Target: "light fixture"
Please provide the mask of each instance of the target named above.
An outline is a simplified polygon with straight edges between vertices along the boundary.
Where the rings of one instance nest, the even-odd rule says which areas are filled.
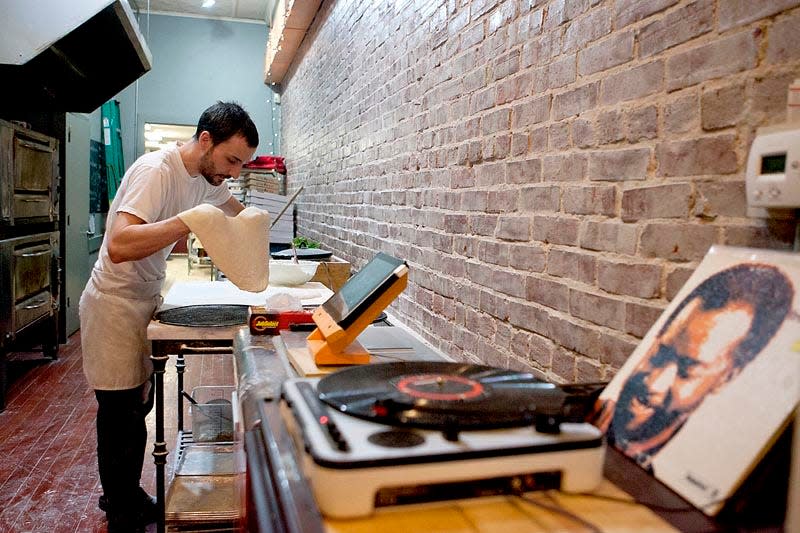
[[[210,8],[214,6],[215,4],[215,0],[204,0],[202,4],[202,7],[205,8]]]

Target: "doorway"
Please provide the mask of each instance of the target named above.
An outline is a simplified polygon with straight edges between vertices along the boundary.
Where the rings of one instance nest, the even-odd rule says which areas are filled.
[[[145,153],[156,151],[176,142],[186,142],[193,136],[196,130],[196,126],[155,123],[146,122],[144,126],[144,132],[145,144],[144,142]]]

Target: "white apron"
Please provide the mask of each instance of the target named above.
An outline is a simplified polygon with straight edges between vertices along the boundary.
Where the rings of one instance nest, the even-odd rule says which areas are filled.
[[[109,273],[93,269],[92,274],[81,296],[79,307],[83,361],[83,370],[89,384],[93,389],[106,390],[121,390],[135,388],[147,381],[152,373],[151,348],[146,336],[146,329],[155,311],[161,303],[160,291],[164,279],[134,282]]]

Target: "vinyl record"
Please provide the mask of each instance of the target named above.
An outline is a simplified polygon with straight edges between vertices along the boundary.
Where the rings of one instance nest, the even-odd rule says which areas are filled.
[[[536,413],[553,405],[560,405],[562,397],[559,387],[539,380],[527,373],[462,363],[430,362],[403,362],[376,364],[347,368],[322,378],[316,386],[320,399],[335,409],[353,416],[391,425],[403,425],[445,430],[455,430],[505,427],[529,425],[534,422]]]

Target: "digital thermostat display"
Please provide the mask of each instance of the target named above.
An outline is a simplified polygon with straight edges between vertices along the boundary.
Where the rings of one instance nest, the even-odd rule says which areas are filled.
[[[762,156],[760,174],[781,174],[785,172],[786,164],[786,153],[781,154],[767,155]]]

